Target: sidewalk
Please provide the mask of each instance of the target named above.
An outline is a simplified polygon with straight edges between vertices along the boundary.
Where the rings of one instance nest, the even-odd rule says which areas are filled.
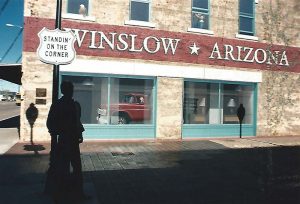
[[[87,141],[81,144],[85,191],[94,198],[82,204],[117,204],[122,203],[127,204],[196,204],[235,204],[296,203],[300,203],[300,146],[294,146],[300,144],[300,137],[255,137],[251,138],[178,141],[147,141],[99,142]],[[50,198],[42,194],[45,175],[48,165],[49,143],[37,143],[33,146],[25,143],[17,143],[4,155],[0,157],[0,193],[1,203],[16,204],[49,204],[53,202]]]
[[[287,146],[300,146],[300,136],[267,136],[263,137],[248,137],[229,139],[214,139],[209,141],[215,142],[219,144],[221,144],[229,148],[247,148],[266,147]]]
[[[19,137],[18,130],[17,128],[0,128],[0,155],[5,153],[6,152],[15,144],[19,141]]]

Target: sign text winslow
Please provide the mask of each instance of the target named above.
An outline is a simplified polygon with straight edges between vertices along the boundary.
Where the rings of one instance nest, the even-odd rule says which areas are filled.
[[[289,66],[288,56],[285,50],[276,50],[264,48],[254,48],[252,47],[227,44],[223,44],[216,42],[210,48],[199,43],[197,44],[194,42],[184,47],[186,44],[182,38],[159,37],[150,35],[145,37],[142,37],[137,34],[133,34],[113,32],[91,31],[90,30],[65,28],[66,31],[71,31],[75,34],[76,42],[78,47],[87,46],[88,49],[95,49],[102,50],[109,49],[113,51],[139,53],[145,52],[151,54],[158,54],[162,53],[165,55],[170,54],[168,55],[176,56],[178,49],[185,48],[190,55],[201,56],[202,46],[209,50],[208,59],[223,60],[228,61],[248,63],[254,63],[270,65]],[[89,43],[82,43],[87,39]]]

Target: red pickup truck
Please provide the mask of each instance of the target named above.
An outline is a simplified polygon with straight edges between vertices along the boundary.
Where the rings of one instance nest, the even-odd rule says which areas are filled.
[[[123,96],[118,104],[111,104],[110,107],[109,115],[108,116],[107,105],[101,105],[98,109],[98,115],[97,119],[100,124],[104,124],[109,122],[108,118],[110,118],[110,123],[113,124],[144,123],[145,121],[149,121],[151,118],[151,107],[148,103],[148,96],[140,93],[128,93]]]

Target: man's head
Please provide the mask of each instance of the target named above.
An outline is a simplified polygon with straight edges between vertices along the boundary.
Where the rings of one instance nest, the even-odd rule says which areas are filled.
[[[66,97],[68,97],[72,98],[73,94],[73,84],[69,81],[64,81],[60,84],[62,85],[60,86],[62,94]]]

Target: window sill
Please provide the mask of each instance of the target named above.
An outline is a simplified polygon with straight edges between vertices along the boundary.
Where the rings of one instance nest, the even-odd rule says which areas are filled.
[[[188,30],[186,31],[190,32],[199,33],[203,34],[214,35],[214,32],[211,30],[202,29],[198,28],[188,28]]]
[[[236,38],[250,40],[254,41],[258,41],[258,37],[254,36],[244,35],[240,34],[236,34]]]
[[[96,18],[95,20],[95,17],[91,16],[88,16],[84,17],[83,15],[68,13],[64,13],[63,15],[62,13],[62,18],[67,19],[72,19],[86,21],[90,21],[95,22]]]
[[[130,21],[125,21],[124,24],[127,25],[138,26],[145,27],[154,28],[157,26],[153,23],[142,21],[128,20]]]

